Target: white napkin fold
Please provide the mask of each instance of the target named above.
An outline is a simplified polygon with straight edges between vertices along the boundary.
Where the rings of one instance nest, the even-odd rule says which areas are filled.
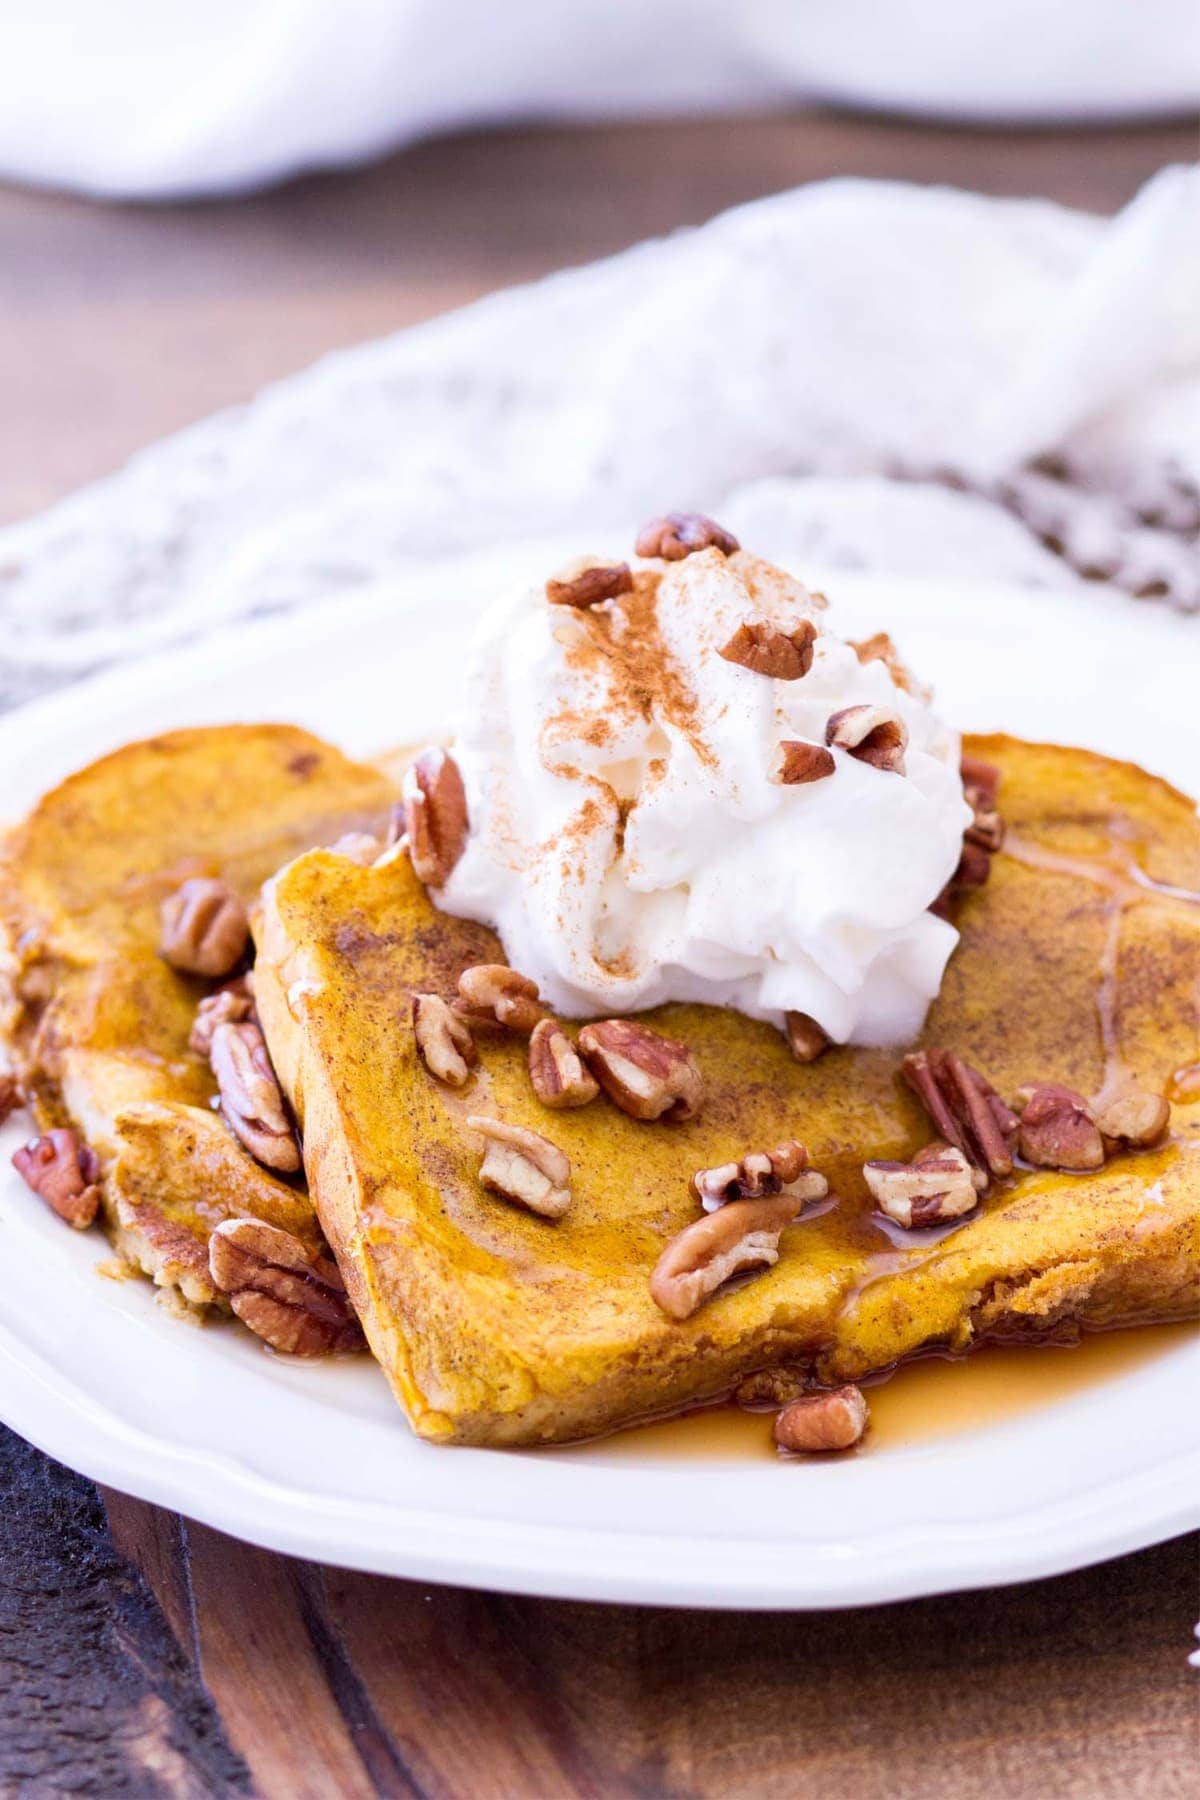
[[[250,614],[336,599],[408,565],[532,537],[571,536],[582,549],[621,548],[639,516],[674,506],[711,510],[760,548],[792,562],[1012,578],[1056,587],[1099,576],[1194,611],[1200,596],[1200,170],[1166,170],[1110,223],[1035,202],[993,201],[958,192],[838,180],[742,207],[701,228],[488,300],[428,325],[334,355],[235,409],[142,453],[123,472],[0,536],[0,698],[11,700],[106,661]]]
[[[943,117],[1054,120],[1190,112],[1200,97],[1200,9],[1186,0],[979,0],[908,0],[900,7],[859,0],[820,5],[779,0],[506,0],[157,0],[11,0],[0,12],[0,172],[126,197],[230,191],[318,165],[355,161],[434,130],[503,119],[628,117],[815,98]]]

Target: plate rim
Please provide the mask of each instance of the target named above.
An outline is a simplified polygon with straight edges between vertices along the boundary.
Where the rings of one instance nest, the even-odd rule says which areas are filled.
[[[591,1526],[550,1530],[540,1521],[454,1517],[448,1532],[435,1514],[408,1503],[331,1497],[280,1484],[210,1449],[167,1441],[95,1400],[0,1320],[0,1417],[29,1441],[91,1478],[266,1548],[347,1567],[416,1579],[555,1598],[770,1611],[853,1607],[1046,1577],[1150,1546],[1200,1525],[1200,1443],[1108,1483],[1098,1492],[1056,1500],[970,1528],[958,1523],[909,1534],[901,1547],[883,1534],[833,1551],[810,1545],[818,1564],[768,1580],[748,1540],[706,1539],[692,1530],[684,1541],[692,1562],[709,1558],[703,1588],[669,1539],[620,1527],[601,1535]],[[254,660],[281,644],[293,652],[420,605],[419,583],[406,595],[385,582],[338,604],[231,626],[200,641],[126,661],[12,711],[0,721],[0,753],[17,751],[25,734],[44,742],[69,720],[143,695],[148,681],[169,694],[218,673],[232,655]],[[1029,602],[1032,590],[999,580],[975,583],[844,571],[820,572],[826,585],[889,595],[919,589],[925,602],[971,594]],[[375,1513],[385,1514],[395,1540],[392,1546],[360,1531]],[[1042,604],[1073,609],[1075,595],[1037,595]],[[1089,594],[1080,606],[1094,623],[1096,599]]]

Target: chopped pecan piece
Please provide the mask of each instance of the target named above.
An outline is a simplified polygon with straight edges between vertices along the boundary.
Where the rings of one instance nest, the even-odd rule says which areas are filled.
[[[837,765],[829,749],[801,740],[784,739],[780,741],[778,757],[773,778],[782,785],[803,785],[832,776]]]
[[[217,1026],[224,1023],[238,1023],[255,1018],[252,977],[248,974],[228,983],[214,993],[204,997],[199,1003],[189,1037],[189,1047],[197,1054],[207,1060],[211,1057],[212,1037]]]
[[[1097,1124],[1104,1139],[1112,1145],[1136,1148],[1150,1147],[1160,1142],[1166,1133],[1170,1118],[1170,1107],[1163,1095],[1149,1090],[1128,1089],[1107,1103],[1097,1114]]]
[[[1001,779],[1000,771],[994,766],[965,754],[960,760],[960,773],[963,785],[964,796],[974,815],[972,823],[965,832],[965,841],[992,855],[1001,848],[1004,836],[1004,822],[996,806]]]
[[[162,903],[160,954],[170,965],[184,972],[215,978],[227,976],[245,953],[249,938],[249,923],[246,905],[230,884],[215,878],[196,877],[186,881]]]
[[[964,850],[974,848],[992,856],[1002,847],[1005,833],[1004,821],[997,811],[977,812],[973,821],[964,834]]]
[[[222,1116],[246,1149],[264,1166],[283,1173],[293,1173],[301,1167],[301,1155],[261,1030],[251,1019],[238,1023],[219,1023],[212,1033],[211,1064],[218,1085]]]
[[[709,518],[697,513],[673,512],[653,519],[640,528],[634,548],[639,556],[674,561],[681,560],[695,552],[713,547],[728,556],[738,551],[740,545],[733,535]]]
[[[464,1086],[478,1060],[478,1053],[469,1027],[457,1011],[437,995],[417,993],[412,998],[412,1019],[417,1050],[426,1067],[435,1078],[454,1088]]]
[[[734,1404],[748,1410],[779,1409],[807,1392],[808,1376],[803,1368],[783,1365],[775,1368],[758,1371],[743,1380],[735,1389],[732,1397]]]
[[[650,1278],[650,1294],[662,1312],[679,1322],[690,1317],[717,1288],[739,1271],[753,1267],[770,1268],[778,1259],[779,1239],[784,1228],[796,1217],[796,1200],[785,1192],[770,1197],[732,1201],[684,1228],[666,1246]]]
[[[862,1439],[868,1425],[868,1407],[862,1391],[856,1385],[847,1385],[832,1391],[807,1394],[787,1405],[775,1420],[774,1433],[776,1444],[784,1450],[809,1454],[842,1451],[852,1448]]]
[[[25,1096],[17,1078],[12,1072],[2,1072],[0,1076],[0,1124],[5,1123],[12,1113],[25,1105]]]
[[[565,1030],[554,1019],[544,1018],[535,1026],[530,1038],[529,1063],[531,1081],[537,1098],[546,1106],[555,1109],[575,1108],[587,1104],[597,1096],[599,1087]]]
[[[698,1171],[691,1178],[691,1190],[706,1212],[737,1200],[766,1197],[788,1190],[798,1207],[811,1200],[822,1199],[828,1194],[828,1181],[810,1167],[807,1149],[803,1144],[791,1139],[768,1152],[751,1152],[738,1161]]]
[[[454,759],[439,747],[423,749],[406,772],[403,785],[406,831],[413,870],[424,885],[435,888],[443,886],[460,859],[468,835],[468,811],[461,773]]]
[[[579,1034],[578,1046],[589,1068],[609,1098],[632,1117],[648,1121],[663,1118],[679,1121],[693,1117],[699,1109],[703,1091],[700,1073],[688,1046],[631,1020],[613,1019],[586,1025]]]
[[[972,841],[969,834],[964,839],[960,859],[950,884],[952,890],[962,891],[979,888],[986,884],[991,874],[991,853],[979,843]]]
[[[632,591],[633,579],[628,563],[602,564],[584,559],[545,582],[546,599],[550,604],[586,609]]]
[[[960,761],[960,772],[966,800],[975,812],[989,812],[995,809],[1001,782],[1001,773],[995,765],[967,754],[963,754]]]
[[[996,805],[1001,778],[1000,772],[995,766],[965,754],[961,759],[960,767],[964,796],[974,815],[972,822],[965,830],[960,860],[950,882],[928,909],[939,917],[951,918],[954,899],[959,895],[984,886],[990,878],[992,857],[1002,847],[1005,827]]]
[[[485,1139],[485,1152],[478,1177],[485,1188],[546,1218],[557,1219],[565,1213],[571,1200],[569,1158],[555,1145],[537,1132],[488,1117],[473,1115],[466,1120],[468,1127],[478,1132]]]
[[[978,1204],[978,1177],[962,1151],[952,1145],[936,1142],[925,1147],[909,1164],[893,1161],[870,1161],[863,1165],[863,1174],[870,1192],[883,1213],[905,1228],[916,1228],[959,1217],[972,1210]]]
[[[767,620],[754,620],[743,623],[718,653],[722,658],[770,678],[785,681],[794,681],[806,675],[811,668],[817,631],[811,621],[805,620],[789,631]]]
[[[853,757],[881,770],[903,774],[909,732],[901,716],[883,707],[863,704],[842,709],[829,716],[825,731],[825,744],[844,750]]]
[[[228,1295],[233,1311],[244,1324],[278,1353],[312,1357],[357,1350],[365,1346],[362,1331],[349,1303],[338,1268],[330,1255],[312,1250],[289,1232],[255,1219],[226,1220],[216,1227],[209,1241],[209,1270],[216,1289]]]
[[[954,1054],[937,1048],[906,1055],[902,1067],[904,1078],[922,1104],[939,1137],[961,1151],[986,1186],[988,1178],[1003,1178],[1013,1173],[1012,1148],[1019,1120],[980,1073]]]
[[[880,660],[885,665],[895,685],[908,693],[923,699],[929,699],[929,691],[917,680],[902,659],[888,633],[879,632],[864,640],[849,640],[861,665]]]
[[[87,1229],[95,1220],[100,1202],[99,1163],[94,1152],[70,1128],[56,1128],[43,1135],[32,1138],[13,1155],[12,1164],[27,1185],[42,1198],[54,1213],[75,1229]]]
[[[828,1035],[818,1023],[807,1014],[797,1011],[790,1011],[785,1014],[785,1034],[789,1048],[797,1061],[806,1064],[815,1060],[829,1047],[830,1041]]]
[[[370,867],[378,858],[384,847],[379,838],[371,833],[359,831],[350,831],[329,846],[331,853],[345,857],[362,867]]]
[[[469,968],[460,975],[458,986],[460,999],[459,1009],[471,1023],[498,1025],[527,1035],[546,1014],[539,1002],[537,984],[505,964],[484,964]]]
[[[1026,1161],[1037,1166],[1073,1172],[1085,1172],[1100,1168],[1105,1160],[1105,1146],[1095,1116],[1084,1097],[1068,1087],[1053,1083],[1040,1083],[1021,1090],[1017,1098],[1023,1102],[1019,1122],[1018,1150]]]

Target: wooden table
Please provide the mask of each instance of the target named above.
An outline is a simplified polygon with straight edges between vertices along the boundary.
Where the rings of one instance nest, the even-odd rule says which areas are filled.
[[[1196,1683],[1185,1662],[1198,1606],[1196,1540],[1184,1540],[1053,1582],[870,1610],[777,1617],[539,1602],[356,1576],[268,1554],[92,1485],[0,1431],[0,1794],[352,1796],[770,1796],[871,1797],[1195,1796]],[[1111,212],[1161,164],[1195,154],[1192,126],[1067,134],[957,132],[813,116],[468,136],[417,149],[361,174],[313,178],[266,197],[186,208],[140,209],[0,190],[0,518],[16,518],[112,467],[136,447],[338,346],[794,183],[846,171],[1040,195]]]

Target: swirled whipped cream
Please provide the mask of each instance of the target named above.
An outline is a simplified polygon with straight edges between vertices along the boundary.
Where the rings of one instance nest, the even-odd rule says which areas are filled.
[[[442,909],[496,928],[512,965],[537,982],[546,1002],[564,1016],[628,1013],[672,1000],[728,1005],[780,1025],[789,1010],[808,1014],[836,1041],[882,1045],[908,1041],[919,1030],[958,935],[929,909],[955,871],[969,814],[959,774],[959,743],[894,659],[873,658],[832,633],[823,622],[825,602],[787,574],[746,552],[706,548],[677,561],[634,563],[631,590],[591,606],[551,605],[543,588],[504,599],[483,617],[470,652],[464,699],[452,750],[465,784],[470,828],[465,848],[437,900]],[[903,768],[881,768],[835,738],[824,755],[831,716],[855,707],[876,707],[899,724]],[[806,620],[817,629],[806,674],[784,680],[722,654],[744,625],[770,640],[774,628],[804,646]],[[854,713],[840,733],[848,742],[867,715]]]

